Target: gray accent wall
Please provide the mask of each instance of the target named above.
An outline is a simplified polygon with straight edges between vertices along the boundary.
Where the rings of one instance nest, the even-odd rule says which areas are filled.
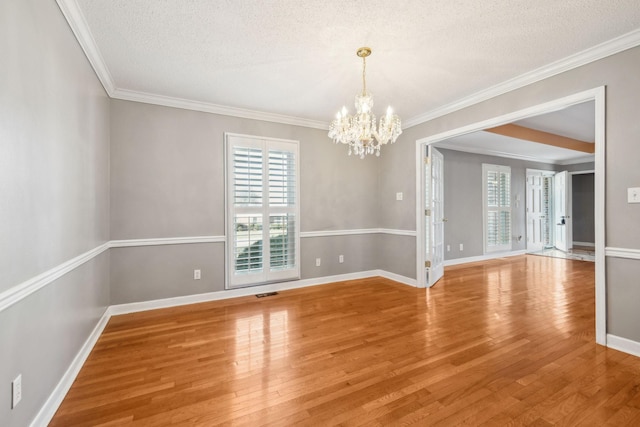
[[[111,238],[117,240],[224,235],[225,199],[224,133],[234,133],[300,141],[301,231],[326,231],[377,228],[378,222],[377,196],[379,159],[374,157],[361,160],[347,155],[345,146],[333,144],[327,136],[328,131],[126,101],[111,100]],[[111,266],[112,282],[112,304],[136,302],[223,290],[225,277],[224,243],[206,243],[113,249]],[[301,240],[301,279],[376,269],[377,251],[374,235],[350,235],[309,238]],[[194,281],[192,271],[197,268],[202,270],[203,280]],[[315,258],[322,258],[321,267],[315,267]],[[338,263],[339,254],[346,256],[343,264]]]
[[[0,293],[109,241],[109,99],[54,1],[2,0],[0,7],[0,140]],[[0,312],[0,424],[4,427],[21,427],[29,424],[46,401],[109,305],[109,252],[102,254]],[[22,374],[22,400],[16,408],[11,409],[11,381]]]
[[[383,147],[381,158],[356,159],[346,155],[346,147],[333,145],[322,130],[109,99],[54,1],[6,0],[0,2],[0,53],[2,74],[0,95],[0,294],[110,240],[224,235],[224,132],[300,140],[301,228],[302,232],[377,228],[415,230],[416,196],[416,140],[599,86],[607,85],[606,214],[607,246],[640,250],[640,204],[626,204],[626,188],[640,186],[640,145],[634,144],[640,129],[636,106],[640,95],[640,48],[634,48],[404,130],[396,145]],[[27,426],[44,404],[109,305],[218,291],[224,288],[224,243],[188,244],[115,248],[103,253],[0,312],[0,419],[3,427]],[[415,278],[415,237],[380,233],[372,234],[302,238],[302,279],[378,269]],[[640,301],[640,260],[607,258],[607,332],[639,342],[640,312],[634,302]],[[450,203],[450,245],[465,243],[464,257],[479,253],[463,227],[479,227],[467,214],[463,199],[474,199],[475,191],[465,193],[445,195],[445,203]],[[471,158],[449,151],[445,172],[455,187],[470,186]],[[10,383],[19,373],[23,378],[23,400],[16,409],[10,410]],[[514,236],[522,235],[522,219],[515,216]],[[202,269],[202,280],[192,280],[194,268]],[[516,184],[513,190],[521,193],[525,185]],[[519,170],[532,165],[512,163]],[[403,201],[395,200],[398,192],[403,192]],[[322,266],[314,266],[317,257],[322,258]],[[346,262],[337,262],[342,253]]]
[[[398,171],[397,175],[390,174],[380,181],[380,194],[383,199],[397,188],[403,188],[405,192],[405,204],[415,208],[415,146],[417,140],[458,128],[597,87],[606,85],[606,203],[605,210],[606,246],[640,250],[640,205],[626,203],[626,188],[640,185],[640,145],[635,143],[640,132],[640,122],[637,118],[637,104],[640,97],[640,81],[637,77],[637,71],[640,67],[640,48],[636,47],[506,93],[407,129],[389,151],[394,154],[381,156],[381,170]],[[607,331],[625,338],[638,340],[637,327],[640,323],[640,310],[632,304],[613,304],[622,297],[628,301],[640,301],[640,287],[633,273],[637,271],[639,260],[627,260],[612,263],[609,257],[607,274],[608,322]],[[405,223],[410,212],[400,212],[385,200],[379,202],[381,227],[393,228],[393,224]]]
[[[512,251],[526,250],[526,169],[553,170],[558,166],[548,164],[508,158],[475,154],[439,148],[444,157],[444,215],[447,220],[445,225],[445,260],[478,256],[484,255],[483,230],[482,163],[511,167],[511,186],[512,230],[511,235]],[[460,244],[463,244],[463,251],[460,250]],[[448,244],[451,251],[446,250]]]

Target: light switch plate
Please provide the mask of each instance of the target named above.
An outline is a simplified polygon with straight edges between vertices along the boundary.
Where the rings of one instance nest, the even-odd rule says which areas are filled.
[[[628,188],[628,203],[640,203],[640,187],[636,187],[634,188]]]
[[[397,192],[396,195],[396,200],[398,201],[402,201],[403,199],[403,193],[401,192]]]

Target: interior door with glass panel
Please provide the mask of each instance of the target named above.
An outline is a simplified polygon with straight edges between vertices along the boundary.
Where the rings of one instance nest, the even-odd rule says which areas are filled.
[[[443,176],[443,156],[434,146],[428,145],[426,151],[427,155],[424,168],[425,190],[425,264],[426,286],[431,287],[444,275],[444,215],[443,192],[444,181]]]

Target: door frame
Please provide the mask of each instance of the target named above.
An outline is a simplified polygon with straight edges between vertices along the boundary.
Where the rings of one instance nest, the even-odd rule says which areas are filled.
[[[455,137],[514,122],[525,118],[555,111],[585,102],[594,101],[595,107],[595,251],[595,293],[596,343],[606,346],[606,289],[605,236],[605,126],[605,85],[595,88],[495,117],[477,122],[419,139],[416,142],[416,238],[416,268],[417,286],[422,288],[426,286],[423,272],[424,268],[425,252],[423,211],[424,201],[424,191],[422,179],[423,155],[426,146]]]

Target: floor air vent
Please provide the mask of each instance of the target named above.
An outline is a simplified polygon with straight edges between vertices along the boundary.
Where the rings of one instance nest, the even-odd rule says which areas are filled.
[[[262,298],[275,295],[278,295],[278,292],[266,292],[268,293],[264,293],[256,294],[257,299],[258,298]]]

